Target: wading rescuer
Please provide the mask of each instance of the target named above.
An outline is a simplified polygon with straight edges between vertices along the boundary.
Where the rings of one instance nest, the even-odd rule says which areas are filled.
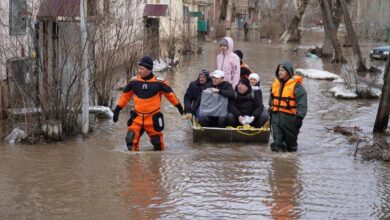
[[[130,117],[127,124],[128,126],[128,132],[126,138],[126,142],[128,150],[139,151],[139,142],[140,138],[145,131],[149,136],[155,150],[164,150],[163,134],[164,124],[163,114],[160,112],[161,100],[161,96],[163,95],[168,99],[170,103],[176,107],[181,115],[183,115],[183,108],[179,101],[168,84],[163,78],[155,76],[152,71],[153,67],[153,60],[149,56],[144,56],[138,64],[138,76],[132,78],[129,83],[125,87],[116,107],[114,111],[113,121],[116,122],[120,112],[126,105],[133,96],[134,102],[134,111],[131,111]]]
[[[298,76],[294,76],[294,69],[292,63],[286,62],[278,66],[275,74],[276,78],[271,88],[271,96],[269,102],[272,134],[274,142],[271,145],[271,150],[279,152],[296,152],[298,147],[297,140],[299,132],[302,125],[302,121],[306,115],[307,111],[307,93],[302,84],[302,77]]]

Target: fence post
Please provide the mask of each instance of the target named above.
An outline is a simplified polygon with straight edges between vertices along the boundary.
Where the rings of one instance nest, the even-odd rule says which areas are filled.
[[[6,110],[8,106],[9,102],[8,84],[6,80],[0,80],[0,120],[2,120],[6,118]]]

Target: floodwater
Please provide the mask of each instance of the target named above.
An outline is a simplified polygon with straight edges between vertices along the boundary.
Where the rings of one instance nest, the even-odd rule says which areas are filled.
[[[142,137],[141,152],[128,152],[125,147],[124,138],[126,131],[126,112],[122,111],[119,122],[115,124],[110,121],[99,120],[93,133],[87,138],[76,137],[60,143],[36,145],[0,144],[0,219],[386,219],[390,218],[390,164],[377,161],[363,161],[358,157],[352,157],[356,146],[348,142],[345,137],[326,129],[337,125],[361,127],[366,135],[371,135],[379,100],[361,100],[347,101],[333,98],[328,90],[335,84],[328,81],[305,79],[304,83],[309,95],[309,109],[300,134],[298,153],[283,154],[271,152],[268,144],[194,144],[190,127],[186,121],[180,118],[177,110],[165,100],[163,109],[166,125],[164,136],[167,147],[164,152],[153,152],[147,137]],[[244,42],[238,42],[235,47],[244,51],[244,61],[255,71],[261,74],[263,94],[266,104],[269,97],[269,91],[277,64],[287,59],[295,63],[297,68],[317,68],[340,74],[342,67],[305,57],[303,50],[296,51],[294,45],[285,46]],[[184,56],[180,66],[175,72],[163,74],[179,97],[183,97],[187,84],[196,78],[198,69],[205,68],[214,69],[217,47],[215,43],[203,43],[204,54]],[[306,48],[304,44],[298,48]]]

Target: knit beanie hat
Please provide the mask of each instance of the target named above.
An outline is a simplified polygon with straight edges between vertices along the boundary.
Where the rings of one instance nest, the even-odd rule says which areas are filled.
[[[251,70],[248,68],[244,66],[243,65],[240,69],[240,78],[248,78],[251,73]]]
[[[199,76],[202,75],[208,79],[209,79],[210,75],[209,71],[206,69],[202,69],[199,74]]]
[[[152,58],[151,58],[148,56],[144,56],[140,61],[139,63],[138,61],[138,65],[142,66],[150,70],[154,69],[153,68],[153,62]]]
[[[248,78],[251,79],[255,79],[258,83],[260,80],[260,78],[258,74],[256,73],[251,73]]]
[[[228,47],[228,41],[224,38],[223,38],[219,41],[219,45],[221,46],[225,46]]]
[[[238,87],[238,86],[240,83],[245,85],[248,89],[248,92],[251,92],[251,87],[249,79],[245,78],[241,79],[237,85],[236,90]]]

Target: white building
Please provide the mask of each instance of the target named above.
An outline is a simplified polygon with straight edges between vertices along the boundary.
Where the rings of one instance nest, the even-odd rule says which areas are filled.
[[[29,18],[31,11],[27,10],[32,7],[33,3],[31,0],[4,0],[0,2],[0,83],[0,120],[4,116],[6,108],[11,107],[22,91],[25,87],[24,85],[30,80],[32,73],[29,57],[31,49],[30,44],[27,42],[31,41],[31,34]],[[18,88],[15,83],[17,81],[23,88]]]
[[[0,79],[5,79],[7,74],[6,73],[6,63],[8,59],[27,56],[28,51],[28,46],[27,41],[28,39],[27,34],[28,30],[27,25],[28,27],[27,20],[20,14],[26,13],[27,1],[16,0],[6,1],[0,1],[0,42]]]

